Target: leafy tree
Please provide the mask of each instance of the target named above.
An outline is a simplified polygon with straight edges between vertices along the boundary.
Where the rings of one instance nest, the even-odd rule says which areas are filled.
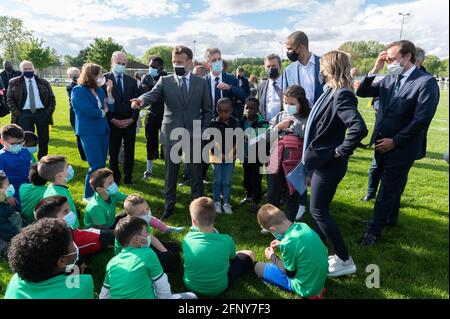
[[[28,41],[25,41],[18,43],[18,56],[19,60],[27,60],[31,61],[36,69],[41,70],[49,66],[54,65],[59,63],[59,59],[54,49],[49,47],[44,47],[44,41],[41,39],[35,37],[31,37]]]
[[[449,58],[442,60],[441,65],[439,70],[439,74],[440,76],[449,77]]]
[[[19,46],[21,42],[30,40],[32,33],[26,30],[23,25],[23,21],[20,19],[7,16],[0,16],[0,46],[3,51],[3,58],[6,59],[11,60],[16,63],[19,62]]]
[[[441,71],[441,63],[440,59],[436,56],[432,55],[427,55],[423,64],[423,65],[427,70],[430,74],[436,75],[440,75]]]
[[[155,46],[147,50],[141,58],[141,62],[147,65],[149,61],[152,56],[159,56],[164,62],[164,66],[167,72],[168,71],[173,71],[172,60],[172,52],[173,48],[169,46],[159,45],[161,46]]]
[[[105,71],[110,69],[111,61],[111,57],[114,51],[121,51],[126,53],[123,46],[113,41],[111,37],[110,37],[106,39],[98,38],[94,38],[94,42],[90,44],[87,50],[86,58],[85,62],[90,62],[99,64],[103,69]]]
[[[377,58],[380,52],[385,51],[385,45],[377,41],[350,41],[342,44],[339,48],[339,50],[343,51],[351,55],[352,65],[359,65],[360,60],[368,58]]]

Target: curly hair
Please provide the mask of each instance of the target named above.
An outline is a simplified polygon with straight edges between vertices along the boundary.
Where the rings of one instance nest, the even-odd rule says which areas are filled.
[[[71,232],[64,220],[47,218],[43,218],[30,226],[23,228],[19,234],[12,238],[8,254],[8,258],[9,264],[12,270],[19,275],[21,279],[31,282],[41,282],[51,278],[58,261],[61,257],[69,253],[68,248],[72,240]]]

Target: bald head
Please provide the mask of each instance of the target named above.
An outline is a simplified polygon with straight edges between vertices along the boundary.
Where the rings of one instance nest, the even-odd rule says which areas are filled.
[[[34,66],[32,62],[30,61],[25,60],[20,63],[20,69],[22,73],[32,71],[34,71]]]
[[[300,31],[295,31],[288,36],[286,40],[286,48],[289,50],[293,50],[301,45],[307,50],[309,49],[309,40],[307,36],[304,32]]]
[[[113,63],[126,64],[127,62],[127,57],[125,53],[121,51],[116,51],[112,54],[111,61],[112,65]]]

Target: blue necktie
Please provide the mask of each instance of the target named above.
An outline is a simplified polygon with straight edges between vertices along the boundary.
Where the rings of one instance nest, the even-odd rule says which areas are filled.
[[[122,76],[120,75],[117,76],[118,80],[117,81],[118,85],[118,89],[121,101],[124,101],[124,95],[122,81]]]

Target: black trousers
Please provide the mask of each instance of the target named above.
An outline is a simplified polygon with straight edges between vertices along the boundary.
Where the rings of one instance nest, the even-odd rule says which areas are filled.
[[[46,109],[39,109],[34,113],[28,110],[23,110],[18,120],[18,125],[25,131],[30,131],[37,134],[39,139],[38,148],[38,159],[39,159],[48,154],[49,134],[49,127],[51,120],[51,116]]]
[[[164,187],[165,201],[165,209],[170,211],[174,209],[176,201],[176,192],[178,175],[179,171],[180,163],[175,163],[171,160],[170,155],[171,150],[172,146],[168,145],[164,145],[163,149],[165,165],[165,183]],[[190,175],[191,193],[192,199],[200,197],[204,195],[203,176],[202,178],[203,167],[203,163],[185,163],[189,168]]]
[[[166,241],[161,241],[161,244],[169,251],[165,252],[161,252],[156,249],[152,244],[151,247],[153,249],[157,256],[165,273],[173,273],[177,271],[179,267],[180,263],[180,251],[181,251],[180,247],[176,242]]]
[[[293,223],[297,214],[300,203],[300,195],[296,191],[292,194],[289,193],[289,188],[287,184],[286,178],[282,167],[277,174],[268,174],[268,185],[267,194],[268,202],[276,207],[280,207],[281,200],[283,191],[284,191],[284,202],[286,205],[286,209],[285,213],[287,218]]]
[[[121,146],[123,140],[124,150],[124,176],[125,182],[132,180],[132,175],[134,164],[135,152],[136,130],[136,125],[134,124],[124,129],[121,129],[111,125],[110,137],[109,152],[110,157],[109,164],[109,168],[113,171],[114,175],[114,179],[117,184],[119,184],[121,179],[121,173],[119,167],[119,163],[118,159]]]
[[[262,176],[259,170],[262,168],[262,164],[258,163],[245,163],[244,161],[243,166],[244,174],[243,181],[243,185],[246,191],[246,197],[251,198],[253,203],[258,204],[261,202],[262,192]]]
[[[408,174],[414,162],[415,161],[406,161],[403,163],[394,162],[390,159],[391,155],[390,153],[382,154],[375,152],[375,158],[378,168],[381,172],[381,182],[374,208],[374,214],[368,225],[368,232],[376,236],[376,237],[380,236],[385,223],[397,225],[401,198],[407,183]]]
[[[146,116],[145,123],[146,149],[147,151],[147,160],[154,160],[158,159],[159,155],[159,136],[162,123],[162,116],[158,116],[150,113]]]
[[[330,160],[325,166],[312,172],[310,202],[310,211],[314,221],[318,235],[321,237],[322,241],[326,244],[328,239],[333,244],[335,254],[344,261],[349,258],[348,250],[343,239],[339,228],[329,211],[329,206],[335,194],[338,185],[345,175],[348,163],[348,158],[342,157]]]

